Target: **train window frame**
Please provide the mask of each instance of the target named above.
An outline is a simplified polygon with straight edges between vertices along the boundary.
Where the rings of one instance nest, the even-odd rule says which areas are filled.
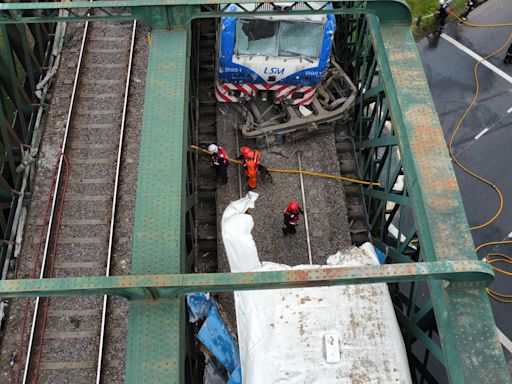
[[[289,58],[298,57],[307,59],[311,59],[315,60],[319,58],[321,50],[323,44],[325,29],[325,23],[321,22],[306,21],[302,20],[301,21],[287,20],[280,20],[278,34],[278,57],[284,57]],[[319,32],[317,38],[316,50],[314,55],[308,55],[300,53],[295,54],[290,51],[287,51],[293,54],[288,56],[284,54],[282,54],[281,45],[282,42],[281,39],[283,31],[283,25],[293,25],[298,24],[307,25],[305,24],[315,25],[320,27]],[[305,48],[306,44],[302,47]]]
[[[258,18],[237,18],[236,22],[235,35],[235,51],[236,55],[245,56],[260,56],[277,57],[278,51],[278,40],[279,24],[279,20],[275,20]],[[274,24],[274,32],[272,36],[274,43],[273,51],[275,54],[262,53],[258,52],[251,52],[247,50],[244,52],[240,52],[240,37],[242,32],[246,36],[249,42],[249,37],[247,33],[243,30],[244,23],[255,22],[259,22],[257,21],[263,22],[270,23]],[[268,47],[271,47],[270,43]]]
[[[234,54],[238,56],[251,56],[278,57],[289,59],[296,58],[310,60],[315,60],[319,59],[324,40],[325,27],[326,23],[325,20],[321,21],[297,20],[271,19],[266,19],[258,17],[238,17],[236,21],[235,35]],[[283,24],[287,25],[292,24],[315,24],[321,26],[318,42],[316,45],[316,54],[312,56],[300,54],[294,55],[281,55],[281,40],[282,26]],[[274,47],[273,54],[246,51],[241,53],[239,45],[241,32],[248,38],[249,38],[246,32],[242,30],[244,22],[250,22],[256,20],[260,20],[274,24]]]

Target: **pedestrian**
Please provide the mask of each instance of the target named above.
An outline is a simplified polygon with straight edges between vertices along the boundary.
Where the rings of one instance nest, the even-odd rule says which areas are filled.
[[[508,65],[508,64],[512,64],[512,45],[511,43],[507,51],[506,55],[504,59],[504,63]]]
[[[300,218],[300,214],[303,214],[303,212],[299,205],[296,201],[291,201],[288,205],[284,212],[284,223],[285,227],[282,228],[282,233],[286,236],[289,234],[296,234],[296,227]]]
[[[243,166],[245,170],[247,178],[249,190],[256,188],[257,182],[257,174],[259,170],[260,172],[269,178],[272,184],[272,177],[270,173],[266,167],[261,164],[261,152],[258,150],[254,150],[246,146],[240,148],[241,155],[237,158],[244,161]]]
[[[217,183],[223,185],[227,184],[228,180],[228,172],[227,174],[229,162],[227,153],[222,147],[212,143],[208,146],[208,150],[212,155],[212,162],[216,172]]]
[[[460,15],[460,19],[463,21],[467,21],[467,18],[469,14],[475,7],[475,1],[477,0],[467,0],[466,5],[464,12]]]
[[[438,11],[437,10],[436,15],[439,21],[437,31],[438,34],[441,34],[443,29],[445,25],[446,19],[451,10],[448,6],[448,4],[452,1],[450,0],[439,0],[439,4],[440,4]]]

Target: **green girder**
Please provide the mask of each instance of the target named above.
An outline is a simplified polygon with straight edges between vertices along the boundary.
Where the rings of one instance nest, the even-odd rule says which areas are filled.
[[[11,13],[0,13],[0,24],[54,22],[58,21],[109,20],[128,20],[132,18],[142,19],[155,28],[183,26],[194,17],[217,17],[229,15],[229,13],[214,12],[215,5],[226,5],[226,3],[219,0],[211,0],[207,2],[203,0],[127,0],[123,1],[102,1],[88,2],[84,1],[72,2],[41,2],[19,3],[0,3],[0,9]],[[334,3],[340,4],[341,9],[300,11],[290,10],[286,11],[287,15],[336,13],[353,14],[374,14],[379,17],[382,23],[389,23],[407,25],[411,25],[411,13],[404,0],[368,0],[363,2],[350,0],[339,0]],[[70,10],[91,9],[97,9],[104,13],[100,15],[80,14],[74,13],[66,17],[62,17],[55,14],[51,15],[37,15],[38,10],[58,10],[61,9]],[[113,14],[106,9],[129,9],[132,14]],[[254,4],[254,0],[243,0],[235,2],[239,4]],[[207,7],[210,12],[200,12],[199,6]],[[23,15],[23,11],[33,11],[36,15]],[[275,13],[274,12],[256,12],[262,15]],[[307,0],[298,0],[297,3],[307,3]],[[319,3],[333,3],[325,0],[320,0]],[[357,5],[348,9],[344,5]]]
[[[165,298],[175,298],[180,295],[198,291],[223,292],[250,290],[293,288],[315,286],[326,286],[417,281],[443,280],[446,287],[455,282],[479,282],[484,287],[493,279],[494,275],[492,268],[489,264],[478,261],[466,261],[458,260],[435,262],[376,265],[359,267],[319,268],[301,270],[236,273],[132,275],[126,276],[67,278],[9,280],[0,282],[0,296],[5,297],[67,296],[105,295],[115,295],[131,300],[143,300]]]
[[[367,188],[366,199],[378,203],[370,210],[373,241],[396,264],[359,268],[332,268],[320,270],[234,274],[185,274],[184,240],[186,195],[185,182],[190,46],[190,21],[196,18],[227,16],[215,8],[221,0],[138,0],[140,1],[47,2],[0,3],[0,24],[44,23],[62,21],[142,19],[153,28],[148,67],[134,232],[134,249],[131,276],[7,281],[0,283],[0,296],[9,297],[112,294],[130,299],[126,383],[183,382],[185,373],[185,309],[182,294],[199,290],[215,292],[249,289],[267,289],[303,286],[376,283],[428,282],[431,300],[417,311],[415,285],[407,311],[397,306],[398,318],[409,333],[406,339],[420,341],[445,367],[451,383],[511,383],[500,347],[489,302],[484,289],[493,275],[490,266],[477,261],[455,176],[448,157],[442,132],[410,29],[411,13],[403,0],[338,1],[339,9],[312,11],[291,11],[286,14],[324,14],[351,15],[358,26],[347,35],[358,39],[351,59],[368,64],[364,74],[359,74],[363,91],[359,98],[358,131],[361,136],[355,147],[376,159],[380,150],[387,151],[384,158],[361,165],[367,177],[376,181],[387,168],[387,179],[381,189]],[[389,235],[388,228],[397,213],[402,221],[401,206],[413,213],[414,224],[405,230],[399,225],[397,239]],[[432,307],[440,340],[440,346],[418,325],[421,319],[430,317]],[[377,138],[364,137],[367,124],[374,121],[380,133]],[[402,196],[392,190],[398,176],[404,174],[405,188]],[[392,136],[381,135],[387,116],[392,122]],[[392,165],[390,148],[399,147],[401,158]],[[382,115],[369,111],[369,103],[375,103],[377,109],[385,98]],[[81,15],[75,10],[98,9],[98,15]],[[73,11],[68,17],[58,17],[58,9]],[[368,89],[377,75],[382,82]],[[237,4],[254,4],[255,0],[241,0]],[[257,12],[260,16],[276,12]],[[479,340],[469,347],[469,340]],[[413,355],[411,361],[419,360]]]

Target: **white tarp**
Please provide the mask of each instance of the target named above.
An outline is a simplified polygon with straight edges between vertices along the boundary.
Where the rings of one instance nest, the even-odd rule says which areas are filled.
[[[235,302],[243,384],[300,383],[357,383],[372,384],[411,383],[405,349],[386,284],[344,286],[235,292]],[[251,216],[244,213],[247,208],[253,208],[258,195],[250,192],[246,197],[230,204],[224,213],[221,222],[223,239],[232,272],[301,269],[323,266],[306,265],[293,267],[267,262],[260,263],[254,241],[250,233],[254,224]],[[328,259],[329,266],[353,266],[379,264],[371,243],[367,243],[360,248],[355,247],[343,253],[339,252]]]

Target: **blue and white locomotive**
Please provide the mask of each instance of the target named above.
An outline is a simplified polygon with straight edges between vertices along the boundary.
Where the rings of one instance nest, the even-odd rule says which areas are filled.
[[[219,55],[217,59],[216,90],[217,101],[233,103],[254,99],[259,93],[263,99],[269,98],[276,104],[284,102],[290,105],[307,105],[311,103],[324,74],[328,70],[336,23],[334,15],[312,15],[288,16],[284,15],[258,16],[251,15],[236,17],[222,17],[219,30]],[[295,10],[306,6],[300,3],[282,3],[274,6],[291,7]],[[224,11],[235,12],[239,11],[238,6],[232,3]],[[324,4],[316,3],[319,8]],[[315,3],[307,3],[314,6]]]

